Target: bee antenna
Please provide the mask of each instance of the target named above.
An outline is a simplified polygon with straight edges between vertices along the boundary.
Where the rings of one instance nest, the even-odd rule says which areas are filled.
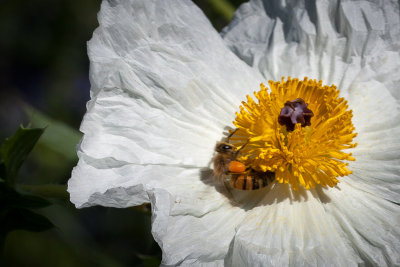
[[[229,143],[229,139],[240,129],[238,128],[236,128],[234,131],[227,136],[227,140]]]
[[[236,158],[240,151],[249,143],[249,138],[244,145],[239,148],[241,149],[238,149],[235,153],[235,158]]]

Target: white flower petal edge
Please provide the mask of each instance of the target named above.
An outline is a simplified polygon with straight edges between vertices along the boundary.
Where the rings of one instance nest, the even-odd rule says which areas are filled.
[[[203,168],[209,165],[216,140],[220,139],[225,127],[231,124],[237,104],[242,96],[258,86],[261,76],[237,58],[224,44],[220,36],[213,28],[202,12],[191,1],[146,1],[103,1],[98,17],[100,26],[94,33],[92,39],[88,44],[88,51],[90,62],[91,99],[87,106],[88,110],[81,125],[84,136],[78,148],[79,162],[69,182],[71,201],[79,207],[94,205],[102,205],[123,207],[149,201],[146,190],[157,187],[162,188],[171,183],[179,184],[181,179],[186,182],[197,183],[199,175],[181,178],[178,174],[188,168]],[[177,178],[168,177],[168,173],[175,174]],[[159,171],[153,170],[154,165]]]
[[[227,44],[239,57],[262,73],[266,79],[278,79],[282,76],[304,77],[322,79],[325,83],[338,85],[354,113],[353,121],[359,134],[356,141],[360,144],[353,151],[356,161],[349,164],[354,173],[342,180],[338,187],[324,191],[329,201],[313,209],[310,216],[307,208],[311,201],[297,206],[294,214],[284,203],[275,209],[283,211],[285,232],[270,234],[270,224],[264,227],[265,234],[254,237],[252,223],[245,223],[239,227],[229,253],[230,264],[240,266],[252,260],[256,265],[265,263],[275,265],[284,262],[288,265],[332,265],[345,266],[361,264],[372,264],[378,266],[392,266],[400,264],[400,209],[399,205],[400,185],[400,114],[399,110],[400,90],[400,36],[399,3],[392,1],[369,2],[364,1],[291,1],[255,1],[241,6],[232,22],[222,33]],[[259,223],[272,220],[271,215],[261,219]],[[277,239],[286,240],[286,244],[276,243]],[[314,227],[316,217],[320,227]],[[329,238],[325,232],[331,232]],[[324,240],[317,240],[322,235]]]

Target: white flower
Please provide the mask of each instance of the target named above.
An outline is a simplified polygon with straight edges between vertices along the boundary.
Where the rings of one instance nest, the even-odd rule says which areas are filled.
[[[90,61],[91,99],[81,127],[84,136],[78,149],[79,163],[74,169],[69,184],[70,199],[78,207],[97,205],[113,207],[127,207],[147,202],[153,206],[152,232],[163,251],[163,265],[292,266],[344,266],[365,265],[388,266],[400,265],[400,141],[399,110],[400,88],[400,36],[399,5],[398,1],[267,1],[255,0],[241,6],[230,25],[219,35],[200,10],[189,1],[112,0],[103,2],[99,16],[99,26],[88,45]],[[258,89],[261,81],[280,80],[282,76],[321,78],[325,84],[337,84],[353,111],[358,145],[352,152],[357,161],[350,162],[351,175],[341,178],[337,187],[294,191],[286,184],[274,183],[266,189],[248,192],[234,192],[231,197],[225,189],[210,185],[211,172],[207,171],[216,141],[221,140],[225,127],[231,127],[239,105],[246,95]]]

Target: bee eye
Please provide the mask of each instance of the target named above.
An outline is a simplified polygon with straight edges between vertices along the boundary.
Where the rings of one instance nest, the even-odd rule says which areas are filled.
[[[224,144],[223,149],[226,150],[232,149],[232,147],[227,145],[225,145]]]

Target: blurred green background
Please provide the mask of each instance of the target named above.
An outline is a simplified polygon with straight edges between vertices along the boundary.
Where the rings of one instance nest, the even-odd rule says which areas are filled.
[[[97,25],[96,15],[100,7],[101,0],[72,1],[64,0],[2,0],[0,4],[0,50],[3,54],[0,60],[0,137],[1,141],[13,134],[21,124],[25,126],[47,128],[20,170],[17,179],[18,189],[22,192],[29,192],[43,197],[51,202],[50,206],[35,211],[45,216],[55,225],[53,229],[41,232],[31,232],[23,230],[16,230],[9,233],[6,239],[0,265],[9,266],[158,266],[161,259],[161,252],[151,235],[151,215],[147,206],[122,209],[95,207],[78,210],[69,201],[66,185],[77,159],[75,148],[80,139],[79,124],[86,110],[85,103],[89,100],[88,59],[86,53],[86,44]],[[208,17],[218,31],[228,24],[236,8],[244,1],[240,0],[196,0],[195,2]]]

